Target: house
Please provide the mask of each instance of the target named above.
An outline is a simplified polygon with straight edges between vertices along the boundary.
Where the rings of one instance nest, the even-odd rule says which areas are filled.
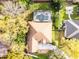
[[[51,16],[51,12],[47,10],[38,10],[34,12],[33,15],[33,21],[29,21],[28,23],[29,27],[29,32],[27,36],[29,37],[27,37],[28,51],[32,53],[33,53],[38,51],[39,49],[37,48],[41,45],[39,44],[45,44],[52,43],[52,25]]]
[[[44,44],[48,43],[52,43],[52,22],[45,22],[43,23],[39,22],[29,21],[29,25],[30,27],[28,36],[27,41],[28,39],[28,48],[29,52],[33,53],[38,51],[38,46],[40,43]]]

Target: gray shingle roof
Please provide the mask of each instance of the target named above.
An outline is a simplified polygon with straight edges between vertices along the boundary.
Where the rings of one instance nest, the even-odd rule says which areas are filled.
[[[0,57],[3,57],[7,55],[8,53],[8,48],[4,45],[1,43],[0,44]]]
[[[65,28],[66,26],[65,31],[65,37],[68,38],[78,38],[79,40],[79,20],[69,20],[65,21]]]

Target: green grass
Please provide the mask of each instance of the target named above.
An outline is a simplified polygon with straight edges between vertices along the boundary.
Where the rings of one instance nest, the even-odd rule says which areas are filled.
[[[48,54],[37,54],[38,58],[34,58],[33,56],[33,59],[49,59],[48,56]]]

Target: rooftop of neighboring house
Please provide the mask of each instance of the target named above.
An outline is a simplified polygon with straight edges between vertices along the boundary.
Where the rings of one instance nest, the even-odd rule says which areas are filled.
[[[79,2],[79,0],[66,0],[66,1],[75,3],[78,2]]]
[[[51,0],[31,0],[34,2],[49,2]]]

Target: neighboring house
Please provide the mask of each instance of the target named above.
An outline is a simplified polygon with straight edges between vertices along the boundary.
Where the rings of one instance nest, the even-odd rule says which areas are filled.
[[[41,23],[43,22],[38,22],[30,21],[29,24],[30,28],[27,40],[28,40],[28,46],[29,52],[34,53],[32,52],[37,52],[39,44],[41,43],[42,44],[52,43],[52,22],[45,22]]]
[[[50,2],[52,0],[31,0],[34,2]]]
[[[79,0],[66,0],[69,2],[73,2],[74,3],[78,2],[79,4]]]
[[[74,3],[78,2],[79,4],[79,0],[73,0]]]
[[[7,46],[3,44],[0,42],[0,57],[4,57],[8,54],[8,50]]]
[[[74,38],[79,39],[79,20],[66,20],[64,21],[65,25],[65,31],[64,36],[67,38]]]
[[[42,2],[40,3],[47,2],[51,2],[53,0],[31,0],[34,2],[39,2],[37,3]],[[68,2],[78,3],[77,2],[79,3],[79,0],[65,0]]]

